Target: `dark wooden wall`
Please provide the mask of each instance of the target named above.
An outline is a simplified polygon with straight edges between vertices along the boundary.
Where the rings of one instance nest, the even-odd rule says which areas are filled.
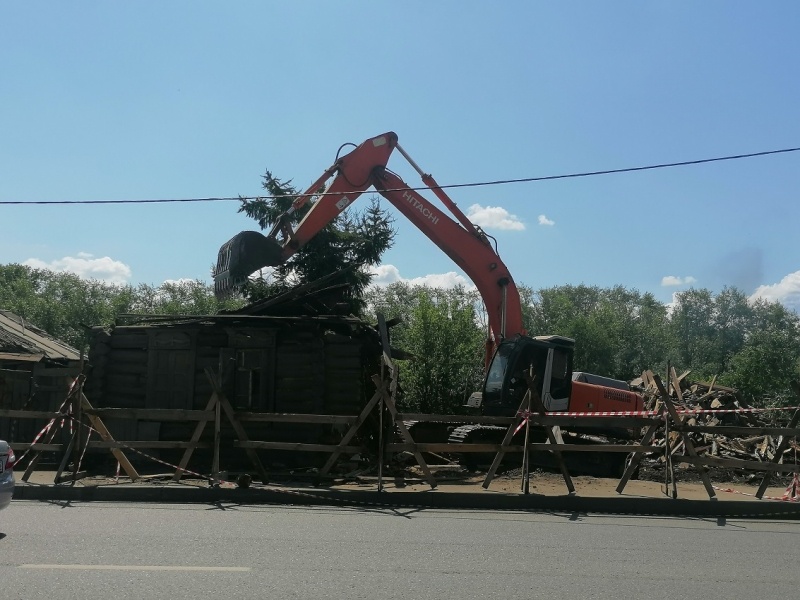
[[[256,412],[321,414],[358,414],[374,391],[369,378],[376,373],[380,350],[375,337],[366,327],[299,319],[250,319],[241,325],[212,320],[173,324],[143,324],[118,326],[110,330],[95,328],[89,354],[90,370],[84,387],[87,397],[95,407],[136,408],[205,409],[212,391],[204,369],[219,372],[225,366],[224,392],[235,409]],[[141,440],[187,440],[193,426],[190,422],[112,421],[106,424],[118,439]],[[284,424],[257,423],[250,426],[258,431],[249,432],[252,439],[312,441],[323,434],[322,427],[304,425],[298,440],[297,427]]]

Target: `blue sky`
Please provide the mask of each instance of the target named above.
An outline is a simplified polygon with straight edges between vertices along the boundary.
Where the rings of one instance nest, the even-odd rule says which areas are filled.
[[[442,185],[543,176],[690,160],[800,146],[799,3],[691,2],[382,1],[292,2],[3,2],[0,16],[0,201],[177,199],[258,195],[265,169],[304,188],[332,163],[339,146],[394,130],[410,155]],[[498,240],[500,253],[518,283],[540,288],[564,284],[623,285],[669,301],[674,292],[693,286],[717,291],[728,285],[800,308],[800,202],[800,152],[647,172],[452,190],[453,199]],[[256,223],[237,213],[238,202],[141,205],[0,205],[0,264],[18,262],[133,284],[188,278],[208,281],[219,246],[241,229],[256,229]],[[379,278],[448,283],[464,279],[448,258],[399,216],[396,245],[385,255]],[[420,181],[397,155],[390,164],[411,185]]]

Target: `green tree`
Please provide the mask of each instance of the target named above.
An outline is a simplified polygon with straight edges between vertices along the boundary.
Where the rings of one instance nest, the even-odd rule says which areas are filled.
[[[404,283],[395,283],[385,288],[371,287],[367,295],[370,310],[384,313],[387,318],[402,316],[403,322],[391,329],[392,346],[414,354],[413,360],[399,361],[404,408],[425,412],[447,414],[460,412],[468,396],[480,387],[483,374],[483,353],[485,330],[479,325],[476,304],[479,300],[477,293],[468,291],[461,287],[450,289],[414,286]]]
[[[0,308],[13,312],[44,331],[78,349],[87,349],[89,328],[95,326],[111,327],[123,314],[203,315],[214,314],[223,308],[233,308],[241,305],[242,301],[231,300],[220,302],[214,296],[212,287],[200,281],[165,283],[157,287],[142,284],[136,287],[110,284],[91,279],[83,279],[74,274],[33,268],[16,264],[0,265]]]
[[[747,320],[750,326],[744,333],[742,345],[731,357],[727,368],[720,378],[721,383],[740,389],[750,402],[756,404],[787,405],[794,396],[789,382],[800,380],[800,317],[780,304],[760,300],[751,305],[751,314]]]
[[[323,228],[285,263],[274,268],[268,277],[261,276],[245,285],[242,291],[251,301],[285,291],[294,285],[315,281],[338,271],[342,271],[342,279],[349,285],[344,299],[355,314],[360,314],[364,306],[362,298],[371,277],[368,268],[379,263],[381,255],[392,245],[395,233],[390,215],[382,210],[378,201],[374,198],[361,213],[349,208]],[[271,228],[290,207],[300,192],[293,187],[290,181],[281,181],[268,170],[263,177],[262,187],[269,193],[269,198],[243,199],[239,211],[256,220],[262,230]],[[296,226],[314,205],[311,201],[290,216],[292,226]]]
[[[245,303],[241,300],[232,299],[221,301],[214,297],[213,287],[200,280],[182,280],[175,282],[166,282],[158,286],[142,284],[130,289],[131,301],[127,312],[144,315],[213,315],[223,309],[233,309],[241,306]]]
[[[650,294],[644,294],[618,286],[608,289],[585,285],[573,286],[567,285],[540,290],[531,297],[531,305],[526,311],[526,326],[532,335],[556,334],[572,338],[576,341],[575,369],[622,379],[630,379],[643,370],[661,364],[665,359],[669,345],[667,309]]]

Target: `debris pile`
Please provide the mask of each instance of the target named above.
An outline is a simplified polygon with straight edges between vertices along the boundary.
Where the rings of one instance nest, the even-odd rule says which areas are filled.
[[[661,452],[649,456],[643,463],[649,470],[662,472],[666,462],[665,446],[669,445],[669,454],[674,457],[686,455],[684,436],[689,436],[698,456],[761,462],[781,462],[787,464],[798,464],[798,445],[796,436],[784,441],[785,431],[781,431],[792,412],[778,413],[756,409],[747,403],[736,389],[716,384],[714,379],[709,383],[689,381],[689,370],[678,376],[673,368],[667,389],[671,400],[689,431],[677,431],[670,428],[660,428],[651,444],[662,448]],[[657,412],[662,411],[664,400],[651,371],[645,371],[642,376],[630,382],[631,387],[642,393],[645,399],[645,410]],[[745,474],[743,469],[729,468],[720,470],[719,476],[732,478]],[[751,470],[747,475],[759,478],[764,474]],[[690,465],[681,463],[678,468],[691,469]],[[796,418],[788,426],[797,427]]]

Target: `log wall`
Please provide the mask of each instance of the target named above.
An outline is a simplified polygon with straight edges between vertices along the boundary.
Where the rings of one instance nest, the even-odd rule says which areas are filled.
[[[351,319],[345,321],[292,318],[250,318],[240,323],[211,317],[207,319],[180,323],[122,325],[109,330],[95,328],[89,352],[90,370],[83,390],[96,408],[144,408],[204,410],[213,392],[205,373],[206,367],[218,373],[222,364],[226,368],[222,387],[236,410],[270,413],[325,414],[357,414],[372,395],[373,387],[368,377],[376,371],[381,350],[373,330]],[[185,440],[190,434],[193,423],[113,420],[106,424],[118,439],[141,440]],[[257,439],[281,441],[285,439],[313,442],[330,433],[331,426],[264,422],[258,424]],[[223,427],[222,437],[236,437]]]

